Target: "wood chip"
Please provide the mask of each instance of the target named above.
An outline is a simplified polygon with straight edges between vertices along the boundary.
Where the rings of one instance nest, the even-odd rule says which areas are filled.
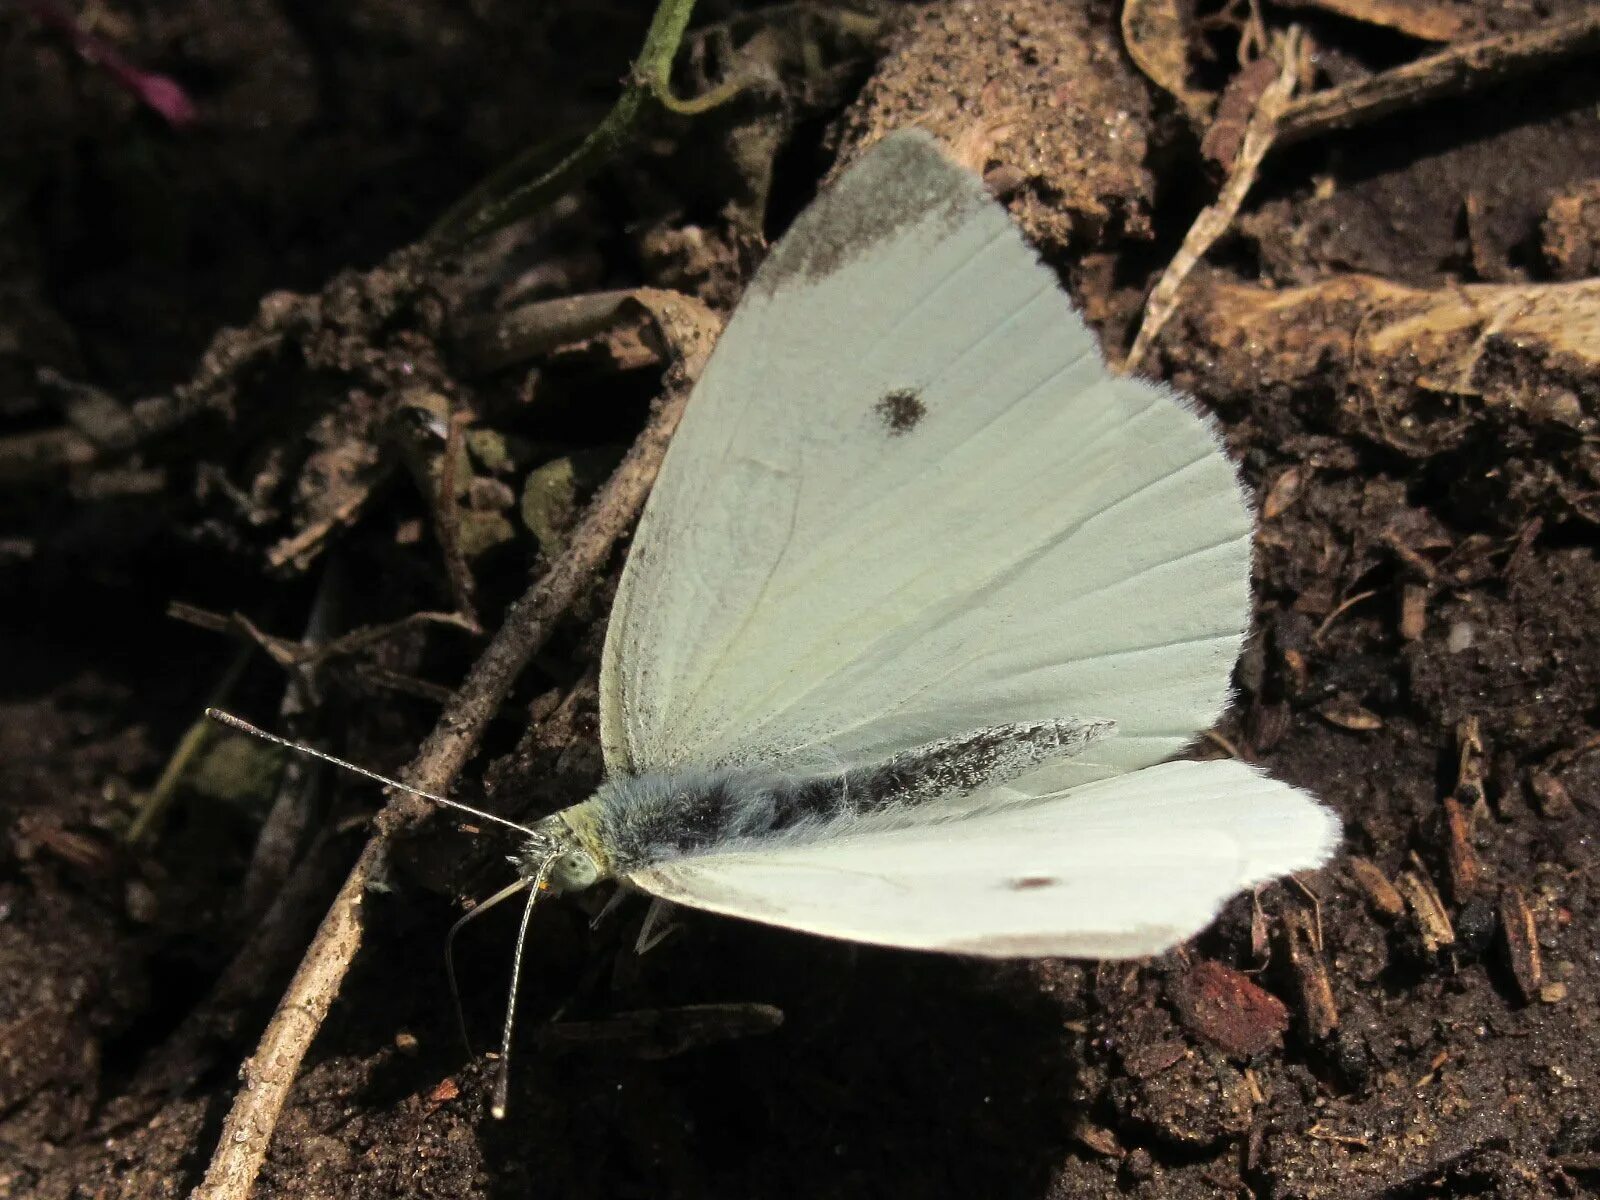
[[[1290,706],[1286,703],[1271,703],[1257,705],[1251,712],[1249,727],[1249,737],[1253,748],[1257,754],[1268,752],[1286,736],[1292,726],[1293,716]]]
[[[1471,841],[1471,824],[1466,811],[1458,800],[1452,797],[1443,801],[1443,829],[1451,897],[1459,905],[1479,890],[1485,873],[1483,865]]]
[[[1309,683],[1310,674],[1309,665],[1304,654],[1297,649],[1283,649],[1282,656],[1285,682],[1292,695],[1298,695],[1304,692]]]
[[[1544,258],[1555,278],[1563,280],[1581,279],[1600,274],[1600,179],[1589,179],[1562,189],[1551,200],[1541,228],[1541,247]]]
[[[1456,939],[1454,927],[1441,898],[1428,876],[1419,869],[1403,871],[1395,883],[1417,920],[1424,947],[1430,953],[1436,953],[1444,947],[1453,945]]]
[[[1247,1057],[1280,1047],[1290,1019],[1287,1006],[1240,971],[1211,960],[1201,960],[1170,985],[1167,993],[1180,1019],[1187,1028],[1234,1056]]]
[[[1399,627],[1402,637],[1409,641],[1418,641],[1423,637],[1426,627],[1429,590],[1425,585],[1409,584],[1403,587],[1401,597]]]
[[[1537,928],[1534,916],[1521,889],[1513,884],[1502,890],[1500,908],[1501,928],[1512,974],[1525,1001],[1532,1002],[1540,998],[1544,980]]]
[[[1459,749],[1458,774],[1455,796],[1469,811],[1483,801],[1485,796],[1484,777],[1484,766],[1486,755],[1479,719],[1475,716],[1469,716],[1458,723],[1456,732]]]
[[[1344,729],[1360,732],[1375,731],[1384,728],[1384,722],[1380,717],[1352,699],[1344,698],[1335,698],[1318,706],[1317,713],[1331,724]]]
[[[1279,474],[1269,487],[1262,505],[1262,520],[1272,520],[1283,514],[1298,498],[1302,491],[1305,480],[1305,474],[1300,466],[1292,466]]]
[[[1378,866],[1369,860],[1358,856],[1351,856],[1347,863],[1350,875],[1365,896],[1370,906],[1379,914],[1389,918],[1398,918],[1404,911],[1404,898]]]
[[[1074,1140],[1092,1153],[1109,1158],[1121,1158],[1125,1152],[1119,1143],[1113,1131],[1085,1120],[1081,1120],[1074,1125],[1073,1132]]]
[[[1323,1040],[1337,1028],[1339,1019],[1327,966],[1321,953],[1316,949],[1317,935],[1312,916],[1300,907],[1291,907],[1283,913],[1281,943],[1290,974],[1295,982],[1300,1013],[1309,1036],[1315,1040]]]
[[[1259,890],[1252,894],[1252,906],[1250,930],[1250,940],[1252,960],[1258,967],[1264,966],[1270,959],[1270,932],[1266,914],[1260,905]]]

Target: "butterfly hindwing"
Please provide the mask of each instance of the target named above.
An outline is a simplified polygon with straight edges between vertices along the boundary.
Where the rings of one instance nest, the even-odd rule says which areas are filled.
[[[628,882],[660,898],[772,925],[878,945],[999,957],[1050,955],[1103,958],[1137,957],[1160,952],[1198,931],[1213,918],[1223,901],[1238,890],[1289,872],[1321,865],[1338,841],[1338,821],[1308,795],[1235,760],[1166,763],[1011,807],[997,807],[957,820],[840,832],[826,840],[690,856],[637,871]]]

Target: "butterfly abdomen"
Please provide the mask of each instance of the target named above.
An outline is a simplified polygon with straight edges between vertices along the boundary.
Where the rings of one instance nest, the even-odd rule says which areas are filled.
[[[588,804],[609,871],[614,874],[715,849],[721,853],[742,843],[803,840],[838,835],[847,824],[918,808],[932,800],[959,798],[983,787],[1000,785],[1041,762],[1077,754],[1088,743],[1112,732],[1112,723],[1067,719],[993,726],[926,743],[865,767],[798,772],[752,767],[673,771],[619,778],[606,784]]]

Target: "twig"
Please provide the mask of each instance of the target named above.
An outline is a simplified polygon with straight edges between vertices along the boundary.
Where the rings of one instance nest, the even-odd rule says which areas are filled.
[[[664,339],[678,354],[647,425],[574,532],[566,554],[516,602],[402,778],[429,791],[444,791],[465,764],[486,726],[526,663],[544,642],[557,620],[592,580],[642,505],[715,335],[716,319],[699,302],[671,293],[642,289],[635,297],[657,320]],[[367,888],[383,875],[391,843],[429,812],[426,803],[404,794],[391,797],[374,822],[374,832],[335,898],[251,1058],[241,1066],[242,1086],[224,1123],[216,1153],[192,1200],[245,1200],[261,1167],[274,1129],[307,1048],[323,1022],[365,932],[362,903]]]
[[[730,97],[741,86],[732,80],[700,98],[686,101],[673,97],[670,87],[671,67],[693,11],[694,0],[660,0],[641,50],[626,79],[621,96],[596,128],[568,153],[549,143],[534,147],[508,163],[446,212],[425,238],[425,243],[445,252],[521,219],[593,174],[628,143],[646,100],[652,99],[669,111],[690,115],[708,110]]]
[[[1141,326],[1122,369],[1129,374],[1138,369],[1155,338],[1176,309],[1182,283],[1213,243],[1228,229],[1255,180],[1262,161],[1274,142],[1278,126],[1300,74],[1301,33],[1293,26],[1281,45],[1282,63],[1276,79],[1264,89],[1247,127],[1236,157],[1216,201],[1198,214],[1181,246],[1151,292]]]
[[[258,645],[276,662],[283,666],[316,666],[337,658],[346,657],[417,627],[433,625],[450,627],[474,634],[481,633],[456,612],[418,611],[391,622],[361,627],[317,646],[309,646],[262,632],[240,614],[224,615],[179,601],[169,603],[168,616],[207,631],[239,637]]]
[[[76,430],[67,426],[53,429],[17,434],[0,439],[0,486],[13,487],[28,485],[39,479],[93,463],[99,456],[100,448]]]
[[[359,491],[342,502],[334,511],[314,520],[299,532],[280,541],[268,551],[266,558],[269,568],[276,570],[292,563],[303,566],[335,531],[353,524],[379,487],[388,477],[390,469],[386,466],[379,468]]]
[[[460,542],[460,506],[457,494],[459,460],[464,452],[462,430],[465,414],[452,412],[447,419],[447,434],[432,503],[436,535],[445,563],[447,576],[458,612],[477,630],[481,628],[475,604],[475,582]]]
[[[363,663],[337,670],[340,681],[365,692],[384,690],[410,696],[442,706],[448,705],[455,693],[449,688],[418,677],[373,663]]]
[[[1286,145],[1331,131],[1348,129],[1423,102],[1477,90],[1600,44],[1600,12],[1590,12],[1580,17],[1463,44],[1352,83],[1306,95],[1286,106],[1277,125],[1276,144]]]
[[[316,808],[324,765],[308,756],[294,755],[286,757],[272,804],[260,828],[241,888],[240,910],[246,918],[260,918],[289,877]],[[342,590],[342,574],[337,553],[326,563],[312,604],[300,645],[311,652],[327,641]],[[321,691],[314,666],[287,667],[288,678],[278,712],[283,728],[290,728],[294,719],[316,705]]]
[[[1377,595],[1377,589],[1369,589],[1350,596],[1339,603],[1324,619],[1312,634],[1312,644],[1320,645],[1330,629],[1342,615],[1358,604]]]
[[[581,341],[616,327],[619,311],[632,293],[624,290],[565,296],[533,302],[507,310],[457,320],[452,330],[456,351],[469,370],[487,372],[532,359],[563,345]]]
[[[1278,79],[1264,91],[1218,200],[1201,213],[1149,298],[1141,327],[1123,369],[1132,373],[1141,364],[1154,339],[1175,310],[1178,289],[1204,253],[1229,226],[1247,194],[1268,151],[1330,131],[1348,129],[1411,105],[1479,89],[1600,43],[1600,13],[1593,13],[1529,31],[1520,31],[1461,45],[1354,83],[1291,99],[1299,59],[1298,30],[1291,26]]]

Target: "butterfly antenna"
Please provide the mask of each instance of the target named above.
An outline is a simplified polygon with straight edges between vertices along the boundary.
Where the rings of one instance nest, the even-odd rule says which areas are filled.
[[[447,934],[445,945],[445,956],[448,980],[460,1034],[469,1058],[474,1054],[465,1018],[454,960],[454,948],[457,936],[463,927],[472,920],[483,915],[497,905],[529,887],[534,881],[529,878],[521,878],[473,907],[456,920]]]
[[[423,790],[362,767],[310,746],[284,738],[261,729],[233,715],[216,708],[206,708],[205,716],[227,727],[294,751],[319,759],[392,788],[400,790],[444,807],[465,813],[478,819],[510,828],[530,837],[534,835],[532,830],[525,826],[453,799]]]
[[[531,881],[520,881],[524,886],[531,885],[521,920],[514,956],[502,1035],[500,1059],[491,1099],[491,1115],[498,1120],[506,1116],[509,1086],[509,1071],[516,1004],[525,943],[533,911],[547,885],[547,877],[556,855],[552,854],[546,857]],[[494,898],[503,898],[503,893]]]

